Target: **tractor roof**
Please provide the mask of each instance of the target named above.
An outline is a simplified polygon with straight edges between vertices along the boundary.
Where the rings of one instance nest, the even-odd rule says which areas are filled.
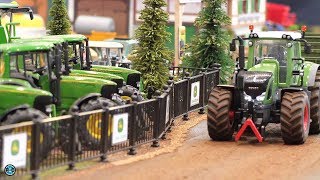
[[[54,38],[55,37],[62,38],[66,41],[70,43],[71,41],[71,43],[73,42],[77,42],[82,41],[86,39],[86,36],[79,34],[69,34],[67,35],[53,35],[49,36]]]
[[[0,3],[0,9],[8,9],[13,8],[17,8],[20,6],[16,3]]]
[[[109,48],[123,48],[123,44],[118,42],[114,42],[100,41],[89,41],[89,45],[90,47],[94,47]]]
[[[23,43],[28,42],[50,42],[56,44],[60,44],[64,42],[66,42],[63,38],[48,36],[42,36],[42,37],[24,39],[17,39],[12,41],[15,43],[19,43],[19,42]]]
[[[19,52],[32,51],[45,51],[50,49],[54,47],[53,43],[45,42],[30,42],[28,43],[17,43],[1,44],[0,47],[0,52],[11,53]]]
[[[274,38],[281,39],[284,34],[286,35],[290,35],[293,39],[298,39],[302,38],[302,34],[298,32],[286,31],[269,31],[263,32],[264,31],[260,32],[256,32],[256,34],[257,34],[259,38]]]

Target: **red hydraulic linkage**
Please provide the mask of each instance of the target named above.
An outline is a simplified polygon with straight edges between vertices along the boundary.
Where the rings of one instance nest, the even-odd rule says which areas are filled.
[[[259,142],[262,142],[263,140],[263,138],[258,130],[255,125],[251,118],[248,118],[238,132],[235,137],[235,141],[238,141],[248,126],[250,126],[255,135]]]

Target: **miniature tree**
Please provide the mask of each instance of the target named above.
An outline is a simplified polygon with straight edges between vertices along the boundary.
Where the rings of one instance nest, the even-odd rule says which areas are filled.
[[[169,50],[164,44],[169,40],[170,33],[166,32],[168,17],[168,13],[161,8],[167,5],[164,0],[144,0],[145,8],[141,12],[141,16],[138,18],[143,21],[135,32],[135,37],[139,43],[132,55],[133,68],[141,72],[142,74],[143,82],[145,87],[153,87],[154,90],[161,89],[166,82],[169,75],[168,66],[171,61],[172,54]]]
[[[52,6],[49,13],[50,17],[47,28],[50,30],[49,33],[51,35],[57,35],[70,34],[71,30],[71,25],[70,21],[68,17],[66,5],[64,0],[53,0],[52,5]]]
[[[212,68],[215,62],[221,64],[220,79],[220,83],[226,83],[229,79],[231,75],[232,71],[233,62],[228,52],[228,47],[230,39],[231,38],[227,29],[223,28],[230,24],[230,20],[222,6],[225,5],[225,0],[203,0],[204,7],[199,13],[199,15],[196,20],[195,24],[199,30],[198,34],[194,36],[191,42],[188,46],[187,52],[188,51],[192,53],[188,56],[184,57],[183,65],[201,68]]]

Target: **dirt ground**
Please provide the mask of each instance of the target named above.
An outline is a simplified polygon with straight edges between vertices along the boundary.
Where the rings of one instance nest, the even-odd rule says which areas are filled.
[[[246,180],[267,180],[271,179],[280,180],[320,180],[320,136],[310,136],[304,145],[294,146],[290,146],[284,145],[282,140],[279,126],[275,125],[267,127],[267,136],[265,142],[259,143],[251,137],[245,138],[238,142],[217,142],[211,141],[207,134],[205,115],[200,116],[193,114],[191,121],[183,122],[181,126],[174,126],[172,132],[168,135],[168,139],[163,142],[161,147],[148,153],[144,152],[136,156],[123,159],[111,159],[109,163],[99,164],[89,169],[74,172],[67,175],[54,178],[52,179],[63,179],[70,180],[89,179],[93,180],[108,179],[137,179],[141,180],[146,179],[194,179],[227,180],[231,179]],[[198,124],[189,131],[186,130],[196,124]],[[183,133],[184,129],[187,133]]]

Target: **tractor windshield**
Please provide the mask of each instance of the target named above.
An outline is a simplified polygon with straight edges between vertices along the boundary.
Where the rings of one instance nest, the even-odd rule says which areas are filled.
[[[278,61],[280,66],[286,66],[287,60],[287,51],[286,46],[287,42],[283,40],[257,40],[255,44],[254,54],[255,56],[255,64],[260,64],[262,59],[271,58],[275,59]]]
[[[123,59],[123,55],[122,57],[123,52],[123,48],[116,48],[96,47],[91,47],[90,49],[92,57],[93,64],[96,65],[111,65],[115,66],[115,64]]]
[[[52,57],[48,51],[30,51],[32,52],[27,52],[11,53],[10,56],[10,76],[14,78],[23,79],[28,81],[31,85],[36,86],[40,86],[36,83],[37,79],[35,75],[34,77],[33,74],[46,75],[50,74],[51,72],[48,65],[50,57]]]
[[[69,47],[68,51],[72,52],[69,55],[69,63],[80,66],[81,69],[85,69],[87,64],[86,61],[89,60],[90,56],[90,52],[88,53],[86,53],[86,49],[83,42],[79,43],[69,43]],[[89,57],[86,56],[89,55]]]

